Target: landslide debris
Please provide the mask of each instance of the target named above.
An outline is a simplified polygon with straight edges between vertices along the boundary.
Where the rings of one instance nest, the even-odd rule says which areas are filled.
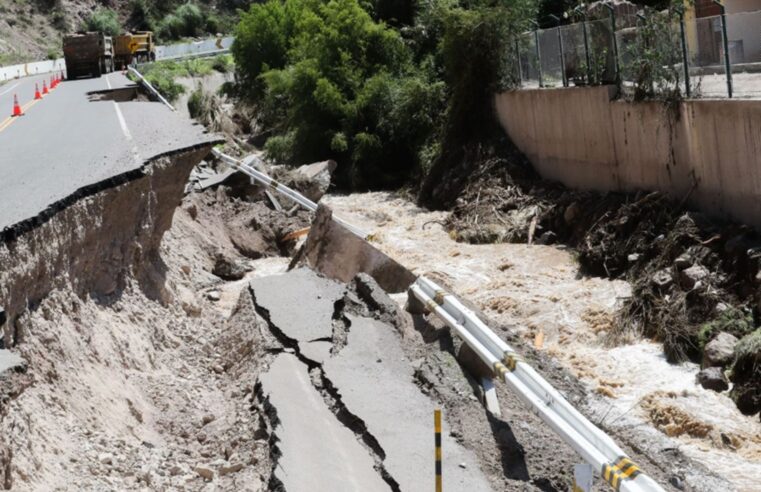
[[[676,201],[659,192],[613,193],[578,192],[538,178],[524,157],[514,152],[494,152],[459,179],[463,182],[445,225],[455,240],[473,243],[522,242],[541,244],[560,243],[576,249],[582,273],[628,280],[632,285],[632,296],[624,300],[614,327],[611,341],[628,339],[632,334],[639,334],[662,342],[669,361],[689,359],[700,363],[707,344],[724,332],[740,338],[752,332],[759,324],[761,237],[750,227],[714,219],[685,207],[686,199]],[[730,394],[745,413],[755,414],[760,411],[761,378],[754,377],[756,365],[750,361],[761,359],[755,343],[746,342],[741,353],[739,344],[733,348],[733,357],[725,357],[718,369],[728,372],[736,387]]]

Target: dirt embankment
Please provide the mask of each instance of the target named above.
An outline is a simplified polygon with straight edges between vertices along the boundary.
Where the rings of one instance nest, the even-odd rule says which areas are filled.
[[[703,363],[704,369],[700,376],[704,386],[722,390],[734,383],[729,394],[744,413],[751,415],[761,411],[761,354],[758,350],[761,289],[761,236],[749,227],[720,221],[688,209],[686,199],[676,201],[658,193],[609,193],[577,192],[537,178],[523,156],[507,153],[485,159],[461,181],[446,227],[457,240],[473,243],[516,242],[569,245],[576,250],[583,274],[630,280],[634,290],[620,310],[610,341],[625,340],[632,334],[641,334],[663,343],[666,355],[672,362],[687,359]],[[713,357],[717,344],[728,354]],[[731,336],[713,344],[721,332]]]

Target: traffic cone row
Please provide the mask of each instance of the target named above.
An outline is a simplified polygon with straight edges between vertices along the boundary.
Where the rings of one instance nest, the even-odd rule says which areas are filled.
[[[34,100],[40,100],[45,95],[49,94],[48,86],[45,80],[43,78],[42,87],[43,85],[42,94],[40,92],[38,83],[35,83],[35,87]],[[12,113],[11,117],[22,116],[23,113],[16,94],[14,94],[14,97]],[[63,71],[61,71],[60,75],[50,76],[50,90],[54,89],[63,79]]]

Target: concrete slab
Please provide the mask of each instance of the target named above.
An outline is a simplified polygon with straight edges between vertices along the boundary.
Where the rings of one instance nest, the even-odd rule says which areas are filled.
[[[316,342],[300,343],[300,351],[303,356],[312,361],[319,364],[323,364],[330,356],[330,351],[333,346],[333,342],[323,341],[314,341]]]
[[[373,246],[365,240],[357,236],[341,225],[332,220],[332,211],[324,205],[319,205],[299,261],[304,261],[318,271],[329,277],[348,283],[360,272],[366,273],[373,277],[384,290],[390,293],[403,292],[416,280],[416,276],[406,268]]]
[[[277,423],[274,429],[281,456],[275,469],[275,477],[282,482],[286,492],[323,492],[390,491],[389,487],[374,469],[374,462],[367,450],[360,445],[354,434],[339,422],[326,406],[321,396],[311,383],[306,366],[293,355],[280,354],[267,373],[261,377],[262,389],[277,413]]]
[[[17,354],[5,349],[0,349],[0,374],[2,374],[9,370],[22,366],[26,363],[23,358]]]
[[[424,395],[413,382],[413,370],[403,352],[394,328],[375,320],[349,316],[351,323],[347,344],[339,354],[325,362],[324,367],[326,374],[340,394],[343,402],[349,411],[363,420],[369,432],[376,438],[386,454],[384,465],[389,474],[398,482],[402,491],[419,491],[434,490],[434,437],[433,418],[434,402]],[[444,413],[443,418],[443,474],[446,490],[475,492],[492,490],[479,468],[475,456],[451,438]]]
[[[281,275],[253,279],[249,285],[258,305],[268,311],[272,322],[276,326],[288,337],[299,342],[308,342],[320,339],[328,339],[332,337],[332,317],[334,313],[334,303],[344,296],[345,287],[332,280],[321,277],[309,268],[300,268]]]

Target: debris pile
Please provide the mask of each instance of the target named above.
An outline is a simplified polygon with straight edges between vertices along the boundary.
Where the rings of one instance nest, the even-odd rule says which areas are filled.
[[[673,362],[688,359],[703,363],[705,369],[714,368],[701,374],[700,383],[720,391],[727,388],[726,377],[735,384],[730,393],[743,412],[753,414],[761,411],[761,378],[754,376],[761,355],[754,337],[760,337],[758,329],[759,302],[761,298],[761,237],[750,227],[715,220],[686,208],[686,199],[678,202],[659,192],[615,193],[580,192],[567,189],[556,183],[541,180],[527,168],[523,160],[494,157],[472,172],[456,201],[446,224],[451,236],[458,240],[472,243],[521,242],[540,244],[562,243],[576,249],[583,273],[611,278],[621,278],[632,282],[632,296],[624,301],[610,340],[626,340],[633,334],[640,334],[662,342],[668,359]],[[706,350],[716,348],[711,343],[723,333],[730,334],[738,340],[721,360],[713,360]],[[722,344],[729,345],[725,336]]]

